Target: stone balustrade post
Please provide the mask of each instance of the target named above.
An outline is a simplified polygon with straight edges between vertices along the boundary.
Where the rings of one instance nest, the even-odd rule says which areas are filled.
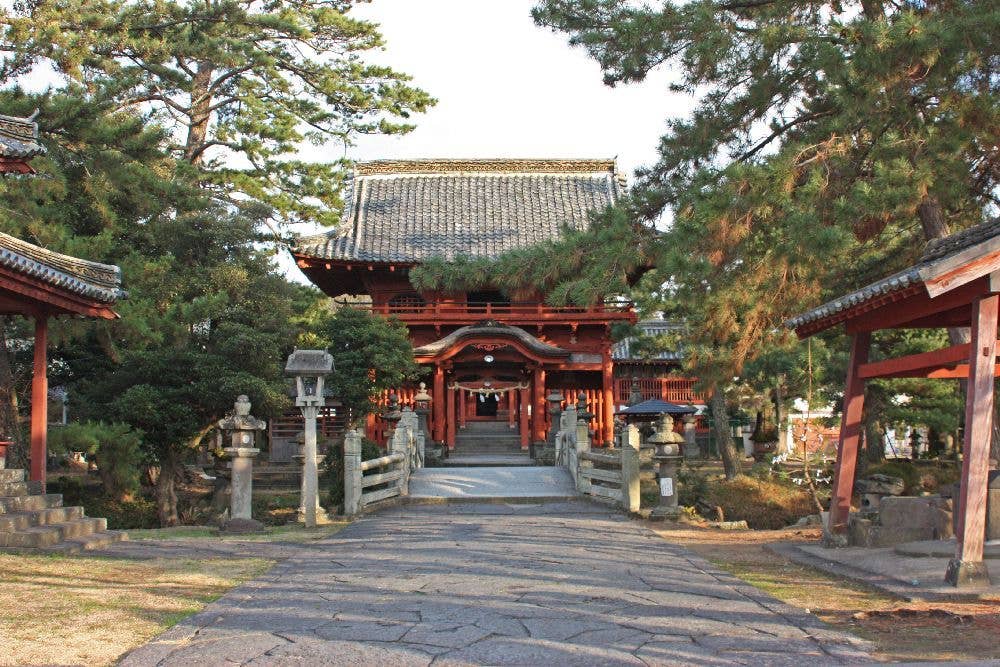
[[[361,467],[362,443],[362,436],[358,431],[352,429],[346,433],[344,441],[344,515],[352,516],[360,512],[362,474]]]
[[[593,466],[592,462],[583,460],[583,454],[588,453],[591,449],[591,443],[589,429],[587,422],[581,419],[576,421],[574,443],[578,468],[591,467]],[[581,493],[588,493],[590,483],[588,479],[579,474],[579,469],[575,473],[577,484],[577,490]]]
[[[640,441],[640,434],[638,428],[633,424],[629,424],[623,432],[620,451],[621,455],[621,465],[623,504],[625,510],[629,512],[638,512],[640,505],[640,463],[639,459]]]
[[[398,453],[403,455],[403,460],[398,465],[403,474],[398,483],[400,491],[400,495],[408,495],[408,485],[410,470],[410,448],[409,444],[411,431],[409,424],[400,420],[393,433],[391,440],[391,453]]]

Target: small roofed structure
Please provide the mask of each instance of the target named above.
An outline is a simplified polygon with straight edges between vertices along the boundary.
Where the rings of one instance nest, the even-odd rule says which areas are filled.
[[[983,555],[986,525],[987,481],[992,430],[995,377],[1000,376],[1000,367],[997,363],[997,327],[1000,298],[1000,218],[929,243],[918,264],[789,320],[786,324],[802,339],[842,323],[852,339],[828,528],[830,534],[846,532],[861,434],[865,382],[875,378],[899,378],[968,379],[963,448],[963,465],[957,509],[957,553],[948,566],[946,581],[957,586],[989,582]],[[929,352],[870,362],[869,355],[872,332],[883,329],[971,327],[971,342]]]
[[[34,172],[29,162],[32,158],[45,153],[45,148],[38,141],[38,127],[35,121],[38,111],[28,118],[22,118],[0,115],[0,174],[9,173],[27,174]]]
[[[615,414],[620,415],[638,417],[647,417],[658,416],[663,414],[676,415],[680,415],[693,414],[697,412],[696,407],[681,405],[657,399],[650,399],[634,405],[620,410]]]
[[[119,317],[112,307],[126,294],[121,287],[121,273],[119,267],[85,260],[52,251],[0,232],[0,315],[18,315],[34,319],[35,325],[31,421],[30,479],[44,484],[46,471],[48,406],[47,355],[48,320],[52,317],[76,316],[112,319]],[[34,173],[27,161],[46,151],[38,142],[37,125],[33,118],[17,118],[0,115],[0,173]]]

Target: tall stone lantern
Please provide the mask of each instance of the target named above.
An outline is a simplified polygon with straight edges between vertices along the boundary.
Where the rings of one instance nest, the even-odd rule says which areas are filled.
[[[323,390],[325,377],[333,371],[333,358],[326,350],[296,350],[288,358],[285,369],[285,375],[295,379],[296,387],[296,406],[300,408],[304,418],[304,461],[302,481],[302,500],[304,512],[304,522],[306,527],[315,527],[317,523],[318,492],[317,443],[316,425],[319,409],[325,405]]]
[[[676,485],[676,480],[679,462],[683,459],[684,436],[674,431],[674,420],[670,414],[664,413],[660,418],[653,434],[646,442],[654,446],[654,459],[658,465],[658,476],[660,495],[658,506],[651,511],[650,519],[656,519],[673,518],[679,516],[678,495]]]
[[[233,414],[218,421],[217,425],[220,431],[229,435],[229,447],[223,448],[230,458],[231,478],[230,521],[226,528],[231,531],[244,532],[263,529],[263,525],[252,519],[252,488],[253,458],[261,451],[255,447],[257,433],[267,429],[267,423],[250,415],[251,404],[247,395],[239,395],[234,405]]]

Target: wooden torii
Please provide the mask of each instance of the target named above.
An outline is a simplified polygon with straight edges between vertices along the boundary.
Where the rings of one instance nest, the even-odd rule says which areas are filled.
[[[0,232],[0,315],[18,315],[33,319],[35,324],[31,414],[30,479],[44,485],[46,476],[48,404],[47,358],[48,320],[60,316],[80,316],[110,319],[119,317],[111,307],[122,295],[120,269],[116,266],[101,264],[54,252]],[[38,140],[38,129],[33,117],[21,118],[0,115],[0,175],[35,173],[29,163],[30,159],[45,152]]]
[[[845,388],[841,428],[828,528],[831,533],[846,532],[861,434],[865,381],[875,378],[903,378],[968,379],[960,492],[956,509],[958,514],[956,555],[949,563],[945,579],[956,587],[990,582],[983,559],[988,475],[994,399],[994,378],[1000,375],[997,354],[998,300],[1000,296],[1000,217],[928,244],[920,263],[787,321],[801,339],[843,323],[852,340]],[[903,328],[941,328],[945,327],[971,327],[971,342],[928,352],[869,362],[871,335],[876,330]]]

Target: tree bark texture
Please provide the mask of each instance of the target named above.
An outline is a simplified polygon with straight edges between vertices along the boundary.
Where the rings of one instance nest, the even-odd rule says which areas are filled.
[[[741,456],[736,451],[729,427],[729,417],[724,395],[718,387],[712,394],[709,404],[713,421],[713,427],[714,435],[723,463],[726,479],[731,481],[742,474]]]
[[[156,486],[156,498],[158,518],[161,527],[168,527],[178,525],[179,521],[177,506],[176,481],[177,477],[177,463],[173,454],[169,453],[162,459]]]
[[[192,80],[191,95],[190,116],[184,154],[185,160],[194,165],[198,165],[203,161],[204,146],[207,139],[212,106],[211,82],[215,67],[211,62],[200,62]]]

